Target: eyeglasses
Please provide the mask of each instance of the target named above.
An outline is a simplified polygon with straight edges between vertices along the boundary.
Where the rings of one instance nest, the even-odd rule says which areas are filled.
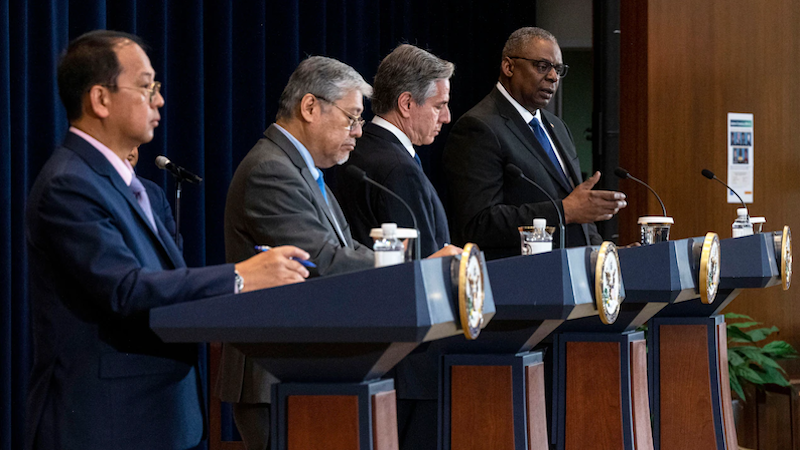
[[[359,116],[355,116],[350,113],[337,105],[333,102],[323,97],[318,95],[312,94],[317,98],[330,104],[334,106],[341,111],[347,116],[350,121],[348,128],[349,131],[353,131],[357,126],[362,128],[366,121]]]
[[[149,101],[151,105],[155,101],[156,95],[160,93],[161,88],[162,84],[156,81],[151,83],[146,87],[136,87],[113,85],[108,85],[104,84],[103,86],[110,88],[126,89],[141,90],[143,89],[149,93]]]
[[[555,69],[557,75],[561,78],[565,77],[568,71],[569,66],[565,64],[553,64],[549,61],[545,60],[540,60],[532,59],[521,57],[513,56],[509,56],[510,59],[522,59],[531,62],[540,74],[548,74],[551,69]]]

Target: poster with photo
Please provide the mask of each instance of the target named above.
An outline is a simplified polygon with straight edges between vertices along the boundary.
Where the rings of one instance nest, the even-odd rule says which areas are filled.
[[[728,185],[738,193],[746,203],[753,203],[753,176],[754,172],[753,168],[754,156],[753,150],[754,146],[753,133],[753,113],[728,113],[728,124],[727,129],[728,133],[727,158],[728,165],[727,180]],[[727,203],[739,203],[738,197],[728,190],[727,197]]]

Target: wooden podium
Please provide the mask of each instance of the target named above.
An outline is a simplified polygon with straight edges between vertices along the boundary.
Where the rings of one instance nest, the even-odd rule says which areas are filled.
[[[644,334],[635,330],[667,305],[686,301],[696,297],[696,285],[685,249],[692,245],[687,239],[618,250],[626,296],[615,323],[605,324],[596,316],[565,322],[556,331],[554,337],[553,413],[552,432],[554,448],[567,450],[588,448],[644,450],[653,448],[648,391],[647,352]]]
[[[151,328],[166,342],[230,342],[283,381],[272,389],[272,450],[321,448],[355,450],[386,450],[398,448],[394,380],[378,380],[421,343],[462,334],[458,296],[454,283],[451,263],[459,259],[447,257],[311,280],[298,284],[241,294],[218,297],[153,309],[150,315]],[[483,309],[486,324],[495,312],[488,275],[484,272],[485,294]]]
[[[594,268],[591,263],[595,248],[584,248],[558,249],[548,253],[489,261],[488,266],[497,311],[492,321],[482,332],[479,340],[449,345],[445,353],[442,386],[440,390],[441,448],[448,450],[494,449],[507,450],[545,450],[551,448],[548,439],[544,352],[532,350],[565,321],[598,314],[594,298]]]
[[[720,312],[745,288],[762,288],[781,284],[780,244],[773,233],[762,233],[751,236],[720,240],[720,284],[715,300],[709,305],[698,300],[668,304],[649,323],[649,355],[651,371],[651,400],[653,407],[654,441],[656,450],[737,450],[738,445],[731,406],[731,396],[728,373],[726,324]],[[697,259],[689,253],[692,262]]]

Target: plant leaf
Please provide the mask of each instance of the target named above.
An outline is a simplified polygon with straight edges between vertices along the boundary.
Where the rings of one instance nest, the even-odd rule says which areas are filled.
[[[777,327],[773,326],[768,328],[761,328],[750,330],[745,332],[752,340],[752,342],[758,342],[765,339],[770,335],[779,331]]]
[[[742,378],[754,384],[759,385],[763,385],[765,382],[759,373],[751,367],[745,366],[741,366],[736,369],[740,378]]]
[[[745,363],[745,361],[743,357],[739,355],[739,353],[731,348],[728,351],[728,359],[729,365],[734,366],[739,366]]]
[[[728,339],[734,342],[753,342],[752,337],[747,333],[737,328],[729,328],[727,329]]]
[[[727,313],[723,316],[727,319],[746,319],[751,321],[755,320],[751,317],[746,315],[734,313]]]
[[[763,352],[768,354],[777,359],[790,359],[798,357],[798,353],[791,345],[784,341],[774,341],[765,345],[762,349]]]
[[[776,369],[783,372],[783,369],[771,356],[764,354],[760,348],[756,347],[741,347],[739,350],[743,358],[764,368],[768,366]]]
[[[730,383],[730,387],[743,402],[745,401],[745,395],[742,387],[736,376],[729,376]]]
[[[746,328],[762,324],[759,322],[737,322],[733,323],[729,323],[728,322],[727,327],[743,328]]]
[[[790,384],[783,374],[775,369],[771,367],[764,367],[764,372],[760,375],[764,382],[774,384],[781,386],[786,387],[790,386]]]

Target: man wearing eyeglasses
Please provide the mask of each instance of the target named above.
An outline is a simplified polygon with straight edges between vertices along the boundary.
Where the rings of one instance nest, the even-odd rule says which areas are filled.
[[[233,262],[255,255],[255,245],[273,246],[291,244],[306,249],[316,266],[317,275],[330,275],[372,268],[374,261],[372,250],[352,239],[349,227],[335,196],[325,184],[322,170],[346,162],[362,132],[364,103],[363,98],[372,94],[372,87],[350,66],[331,58],[315,56],[302,61],[291,76],[281,96],[276,119],[239,165],[230,185],[226,202],[225,219],[226,260]],[[272,375],[254,364],[235,348],[224,345],[217,389],[220,399],[233,403],[234,419],[248,450],[267,449],[269,435],[270,384],[277,381]]]
[[[447,177],[451,209],[451,232],[456,243],[476,242],[490,259],[521,254],[517,227],[531,224],[535,217],[546,217],[548,225],[557,225],[557,214],[547,197],[522,179],[504,174],[506,164],[515,164],[527,176],[543,187],[563,208],[566,225],[565,246],[570,247],[599,244],[602,240],[593,222],[609,219],[627,204],[624,193],[591,189],[600,179],[599,171],[583,182],[572,136],[566,125],[558,118],[544,109],[555,94],[560,81],[567,73],[557,41],[552,34],[540,28],[528,27],[516,30],[508,39],[503,49],[499,80],[492,92],[457,121],[449,135],[443,158]]]
[[[58,66],[59,91],[71,128],[39,174],[30,193],[26,210],[26,234],[29,256],[34,362],[30,377],[26,416],[26,449],[122,449],[191,448],[198,444],[202,436],[204,411],[197,359],[197,344],[165,344],[148,327],[148,313],[151,308],[302,281],[308,274],[301,264],[289,257],[308,258],[308,254],[297,248],[286,247],[255,256],[241,263],[189,269],[127,158],[133,148],[150,141],[160,120],[159,108],[165,105],[149,59],[136,35],[102,30],[85,34],[71,42]]]

